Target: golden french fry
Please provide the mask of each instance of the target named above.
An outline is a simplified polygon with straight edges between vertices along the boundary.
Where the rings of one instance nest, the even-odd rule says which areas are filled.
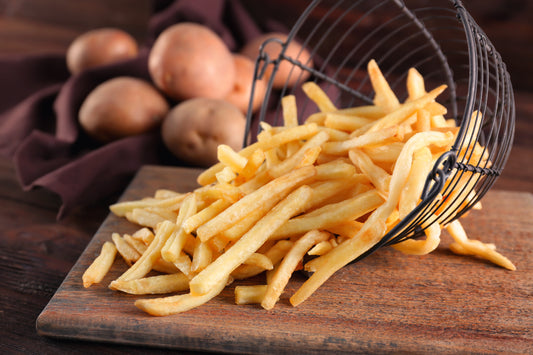
[[[297,109],[296,100],[294,95],[286,95],[281,100],[282,110],[283,114],[284,124],[285,127],[294,127],[298,126],[298,122]]]
[[[337,109],[328,96],[318,85],[314,82],[309,81],[302,84],[302,89],[311,100],[315,102],[321,112],[329,112],[336,111]]]
[[[328,112],[324,122],[324,126],[326,127],[343,131],[351,132],[362,127],[367,125],[373,122],[373,120],[368,118],[352,115],[345,115],[334,112]]]
[[[180,313],[186,311],[204,304],[220,293],[226,285],[229,279],[224,279],[216,284],[207,292],[201,295],[194,295],[190,293],[179,295],[160,298],[148,299],[140,299],[135,301],[135,306],[148,313],[155,316],[163,316]]]
[[[414,68],[410,68],[408,71],[407,80],[407,85],[408,97],[407,101],[412,101],[417,99],[421,97],[427,93],[425,88],[425,84],[423,76]]]
[[[424,230],[426,237],[424,240],[418,239],[408,239],[399,243],[391,245],[393,248],[402,252],[406,254],[417,255],[424,255],[429,253],[436,249],[440,242],[441,229],[439,223],[432,223]]]
[[[400,106],[399,101],[394,93],[391,89],[387,81],[383,75],[377,64],[375,60],[370,60],[367,67],[368,73],[373,87],[375,92],[374,103],[376,106],[381,107],[387,112],[393,111]]]
[[[121,291],[126,293],[139,295],[144,294],[162,294],[174,292],[184,291],[188,290],[189,279],[182,273],[177,273],[153,276],[137,279],[127,281],[119,280],[115,280],[110,283],[109,288],[113,290]]]
[[[270,211],[259,221],[229,249],[215,260],[190,281],[190,289],[192,294],[197,295],[207,294],[211,288],[218,283],[225,279],[266,241],[267,241],[271,234],[291,217],[300,212],[302,207],[312,194],[312,190],[308,186],[303,185],[290,194]]]
[[[156,207],[167,208],[170,206],[179,206],[180,202],[185,198],[185,194],[172,193],[170,196],[166,195],[165,194],[165,198],[157,197],[158,195],[154,198],[147,198],[135,201],[130,201],[120,202],[113,204],[109,207],[111,211],[116,215],[120,217],[125,217],[126,213],[131,212],[135,209],[143,209],[149,207]],[[159,195],[161,195],[162,191],[159,191]]]
[[[117,250],[114,244],[110,242],[105,242],[102,247],[100,253],[94,260],[91,264],[85,271],[82,276],[82,280],[84,288],[89,288],[92,284],[101,282],[110,269],[115,258]]]

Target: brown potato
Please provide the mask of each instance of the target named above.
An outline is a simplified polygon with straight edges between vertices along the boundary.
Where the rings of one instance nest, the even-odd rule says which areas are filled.
[[[235,63],[236,73],[235,82],[232,91],[225,98],[225,100],[238,107],[242,112],[246,114],[248,110],[254,75],[255,63],[249,58],[243,55],[238,54],[234,54],[233,58]],[[266,90],[266,83],[264,79],[256,80],[254,91],[254,98],[252,102],[252,112],[256,112],[263,102]]]
[[[139,51],[137,42],[132,36],[123,30],[112,28],[102,28],[89,31],[79,36],[72,42],[67,50],[66,59],[68,69],[72,74],[76,74],[86,69],[121,61],[136,57]]]
[[[184,101],[173,108],[164,119],[161,128],[162,138],[165,145],[175,156],[184,161],[197,166],[207,167],[217,163],[217,148],[219,144],[227,144],[235,150],[241,150],[244,135],[246,120],[243,113],[235,106],[223,100],[204,98],[195,98]]]
[[[273,87],[278,89],[283,88],[286,84],[290,87],[295,85],[299,81],[305,81],[310,75],[310,73],[299,68],[288,61],[284,60],[280,64],[273,80]],[[277,38],[284,42],[287,40],[287,35],[280,33],[268,33],[253,39],[242,48],[241,53],[255,61],[259,54],[259,50],[262,44],[268,39],[273,38]],[[303,49],[301,44],[294,40],[292,40],[285,51],[285,55],[299,61],[307,66],[312,67],[313,63],[310,52],[304,48]],[[279,43],[274,41],[265,45],[264,50],[271,60],[277,59],[283,46]],[[274,64],[268,66],[265,72],[265,78],[268,82],[272,73]]]
[[[219,99],[224,98],[232,89],[235,77],[235,66],[231,52],[217,34],[207,27],[199,24],[183,22],[169,27],[158,36],[149,54],[148,67],[154,84],[169,96],[177,100],[183,100],[198,97],[214,98]]]
[[[105,142],[125,137],[144,133],[158,127],[169,110],[169,105],[161,93],[149,83],[141,79],[130,77],[117,77],[104,82],[95,88],[86,98],[79,111],[79,121],[81,126],[89,135],[98,140]]]

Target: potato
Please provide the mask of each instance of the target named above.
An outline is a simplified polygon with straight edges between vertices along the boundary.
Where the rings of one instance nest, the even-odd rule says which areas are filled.
[[[165,98],[154,86],[144,80],[132,77],[116,77],[102,83],[90,92],[80,107],[79,116],[80,125],[92,137],[100,141],[105,142],[150,131],[158,127],[170,108]]]
[[[178,158],[195,166],[207,167],[217,163],[217,148],[219,144],[227,144],[235,150],[241,150],[243,141],[246,121],[243,113],[235,106],[221,99],[193,98],[182,102],[173,108],[164,119],[161,128],[162,139],[167,148]]]
[[[238,54],[234,54],[233,58],[235,63],[236,73],[235,82],[232,91],[225,98],[225,100],[238,107],[243,113],[247,114],[250,99],[254,75],[255,63],[248,57]],[[252,104],[252,112],[256,112],[263,102],[266,90],[266,83],[264,79],[255,81],[254,98]]]
[[[129,34],[123,30],[112,28],[102,28],[89,31],[77,37],[70,45],[67,50],[66,57],[67,66],[71,74],[76,74],[86,69],[121,61],[136,57],[139,50],[136,40]]]
[[[310,75],[310,73],[299,68],[288,61],[281,61],[273,81],[273,87],[278,89],[283,88],[286,84],[290,87],[295,85],[297,81],[305,81]],[[255,38],[249,42],[241,49],[241,53],[255,61],[259,53],[260,46],[268,39],[273,38],[279,38],[284,44],[287,40],[287,35],[280,33],[268,33]],[[299,43],[293,39],[288,45],[284,55],[297,60],[307,66],[312,67],[313,63],[310,52]],[[275,41],[265,45],[264,50],[271,60],[277,59],[282,49],[282,45]],[[267,67],[265,74],[265,79],[269,81],[273,68],[273,63]]]
[[[197,97],[202,97],[220,99],[225,97],[232,89],[235,78],[235,66],[231,52],[217,34],[207,27],[199,24],[184,22],[169,27],[158,36],[149,54],[148,65],[149,71],[153,81],[159,88],[169,96],[179,101]]]

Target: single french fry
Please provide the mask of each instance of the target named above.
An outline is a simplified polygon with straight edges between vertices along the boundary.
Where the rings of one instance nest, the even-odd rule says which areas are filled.
[[[425,88],[425,84],[423,76],[414,68],[410,68],[408,71],[407,80],[407,85],[408,97],[407,101],[412,101],[417,99],[421,97],[427,93]]]
[[[367,66],[368,73],[373,87],[375,92],[375,96],[373,101],[376,106],[382,107],[385,111],[389,112],[394,110],[401,105],[399,101],[386,80],[378,66],[375,60],[370,60]]]
[[[233,204],[215,217],[197,229],[197,236],[201,241],[206,241],[213,236],[225,230],[245,217],[249,212],[261,207],[267,201],[271,199],[282,199],[286,193],[306,180],[312,177],[316,174],[316,169],[312,166],[307,166],[293,171],[289,173],[271,181],[257,190],[247,195]]]
[[[336,111],[337,109],[328,96],[322,89],[322,88],[312,81],[309,81],[302,84],[302,89],[306,94],[318,107],[320,111],[325,112],[329,112]]]
[[[113,290],[121,291],[130,294],[140,295],[145,294],[164,294],[174,292],[187,291],[189,280],[183,273],[179,272],[177,273],[152,276],[143,278],[126,281],[120,280],[115,280],[110,283],[109,288]]]
[[[163,316],[180,313],[194,308],[206,303],[217,295],[223,290],[229,279],[224,279],[216,284],[207,292],[201,295],[196,295],[191,293],[160,298],[148,299],[140,299],[135,301],[135,306],[153,316]]]
[[[439,223],[432,223],[424,230],[426,237],[425,239],[408,239],[399,243],[391,245],[393,248],[406,254],[415,255],[424,255],[429,253],[436,249],[440,242],[441,229]]]
[[[239,305],[252,304],[258,304],[262,301],[264,296],[267,289],[267,285],[240,285],[235,287],[234,294],[235,292],[235,303]]]
[[[270,211],[259,221],[229,249],[215,260],[190,281],[190,290],[193,295],[198,295],[207,294],[211,288],[226,278],[267,240],[273,232],[294,215],[300,212],[302,207],[312,194],[312,189],[305,185],[303,185],[290,194]]]
[[[329,162],[317,165],[316,170],[317,168],[316,180],[333,180],[353,177],[356,173],[355,167],[350,163],[343,159],[336,159]]]
[[[352,115],[344,115],[337,112],[328,112],[324,122],[324,126],[330,128],[343,131],[350,132],[360,128],[373,122],[373,120],[368,118]]]
[[[177,205],[185,198],[185,194],[172,193],[170,196],[166,195],[165,198],[149,198],[133,201],[128,201],[120,202],[113,204],[109,207],[112,213],[120,217],[124,217],[126,213],[131,212],[135,209],[143,209],[147,207],[159,207],[166,208]],[[162,193],[160,189],[159,197]]]
[[[105,242],[102,246],[100,253],[94,260],[91,264],[85,271],[82,276],[82,280],[84,288],[88,288],[93,284],[101,282],[110,269],[115,258],[117,250],[115,246],[112,242]]]
[[[272,309],[286,286],[292,274],[309,249],[314,245],[322,241],[329,239],[331,235],[326,232],[321,232],[317,230],[313,230],[308,232],[298,240],[283,259],[269,283],[267,285],[267,290],[260,305],[266,309]]]
[[[298,124],[297,108],[295,96],[293,95],[286,95],[281,100],[282,110],[283,114],[284,124],[285,127],[296,127]]]

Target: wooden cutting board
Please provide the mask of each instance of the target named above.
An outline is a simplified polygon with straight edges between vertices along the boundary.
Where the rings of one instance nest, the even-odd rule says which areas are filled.
[[[256,305],[234,305],[234,285],[228,287],[217,297],[205,305],[182,314],[165,317],[152,317],[137,309],[132,302],[141,296],[126,295],[107,289],[108,283],[127,268],[120,257],[102,284],[84,290],[81,283],[81,275],[113,231],[124,233],[134,231],[137,227],[122,219],[109,215],[38,319],[37,330],[42,336],[159,347],[241,353],[322,353],[326,351],[342,352],[493,353],[533,353],[533,194],[491,190],[483,200],[483,210],[472,212],[462,221],[471,238],[495,243],[500,251],[515,263],[518,270],[511,272],[472,257],[457,256],[447,250],[451,238],[444,233],[442,245],[428,256],[408,256],[388,248],[382,249],[358,263],[347,266],[333,276],[309,299],[298,307],[291,307],[287,299],[305,279],[302,275],[294,275],[280,301],[273,310],[267,311]],[[148,166],[141,169],[120,200],[131,200],[151,195],[160,187],[186,192],[195,188],[198,170]]]

